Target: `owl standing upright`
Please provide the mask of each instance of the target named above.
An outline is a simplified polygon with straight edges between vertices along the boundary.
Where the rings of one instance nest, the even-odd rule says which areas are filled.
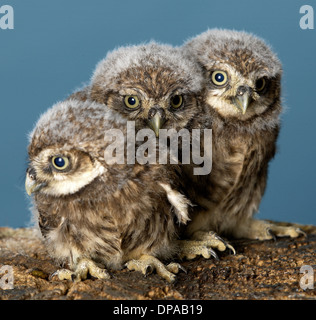
[[[122,163],[108,163],[105,152],[112,143],[106,136],[108,130],[119,130],[122,135],[121,141],[126,157],[126,120],[119,114],[101,104],[89,101],[69,99],[54,106],[40,118],[30,136],[30,143],[28,148],[29,160],[25,184],[28,194],[33,195],[34,210],[36,214],[39,226],[49,252],[58,262],[69,268],[58,270],[55,275],[60,279],[85,279],[88,273],[97,278],[106,279],[110,276],[103,267],[119,269],[126,263],[128,268],[141,271],[145,274],[155,268],[160,275],[171,282],[175,279],[174,273],[178,271],[179,265],[171,264],[165,267],[158,259],[169,259],[178,253],[177,236],[178,224],[187,222],[189,201],[178,191],[181,183],[174,168],[170,171],[168,166]]]
[[[270,239],[274,236],[285,236],[296,237],[303,232],[292,227],[283,227],[252,218],[258,209],[266,186],[269,161],[274,157],[276,150],[276,143],[280,128],[281,98],[280,94],[282,69],[281,63],[265,42],[249,33],[214,29],[203,33],[185,43],[183,49],[201,65],[206,83],[204,102],[210,113],[213,136],[213,152],[212,171],[208,177],[207,186],[202,186],[199,203],[204,209],[196,212],[186,230],[188,235],[198,240],[208,239],[210,235],[210,230],[222,235],[235,238],[261,239],[260,240]],[[198,179],[192,175],[193,180]]]

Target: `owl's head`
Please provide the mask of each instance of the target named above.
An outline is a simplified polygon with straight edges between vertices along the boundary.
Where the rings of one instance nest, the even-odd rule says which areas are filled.
[[[159,128],[172,128],[179,129],[184,128],[193,117],[200,112],[197,98],[203,86],[203,77],[197,64],[183,54],[182,49],[152,42],[147,44],[120,48],[108,54],[97,66],[91,81],[91,99],[106,105],[117,112],[128,121],[135,121],[137,130],[150,126],[158,136]]]
[[[99,105],[91,102],[85,102],[74,100],[69,100],[64,102],[58,103],[41,116],[34,129],[29,136],[30,141],[28,149],[29,161],[29,165],[27,169],[25,185],[27,193],[39,192],[51,196],[64,196],[76,193],[99,177],[105,174],[108,169],[101,160],[106,146],[104,139],[104,129],[115,127],[114,123],[120,124],[119,116],[111,114],[111,111],[105,111],[103,105]],[[101,130],[95,130],[96,126]]]
[[[277,57],[265,42],[249,33],[227,30],[222,30],[214,29],[205,32],[187,42],[184,47],[190,56],[194,56],[203,69],[205,78],[207,81],[205,98],[207,103],[226,119],[237,119],[243,121],[259,116],[273,108],[277,107],[277,112],[281,112],[279,103],[280,97],[280,85],[282,70],[281,64]]]

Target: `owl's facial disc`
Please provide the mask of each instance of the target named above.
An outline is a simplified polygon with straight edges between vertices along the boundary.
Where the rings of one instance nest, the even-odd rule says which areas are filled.
[[[271,83],[277,83],[278,80],[271,79],[266,75],[265,70],[261,70],[244,74],[238,71],[238,65],[232,66],[225,63],[218,63],[215,65],[210,66],[208,73],[209,85],[207,92],[207,101],[210,106],[218,111],[223,117],[232,117],[241,120],[245,120],[261,114],[268,108],[271,94]]]

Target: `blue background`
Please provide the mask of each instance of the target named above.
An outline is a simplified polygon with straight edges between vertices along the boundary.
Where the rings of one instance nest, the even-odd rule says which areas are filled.
[[[0,5],[10,4],[14,9],[14,30],[0,30],[0,102],[1,110],[0,141],[1,145],[0,168],[1,193],[0,226],[20,227],[28,225],[30,219],[29,200],[24,191],[24,173],[26,168],[27,150],[27,133],[32,129],[40,114],[56,102],[63,99],[74,90],[89,80],[96,64],[110,50],[122,45],[135,44],[153,39],[179,46],[188,38],[214,27],[250,31],[268,40],[284,64],[283,93],[284,103],[288,110],[284,113],[278,154],[271,164],[268,186],[257,217],[316,225],[316,165],[315,156],[316,80],[316,30],[300,30],[299,23],[301,16],[299,10],[302,5],[311,4],[316,11],[316,2],[312,0],[301,1],[275,0],[256,1],[250,0],[226,0],[216,1],[196,0],[192,1],[178,0],[140,0],[100,1],[58,0],[50,1],[30,0],[8,1],[0,1]]]

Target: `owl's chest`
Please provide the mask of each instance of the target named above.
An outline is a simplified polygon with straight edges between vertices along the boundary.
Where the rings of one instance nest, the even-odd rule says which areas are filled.
[[[120,252],[119,230],[117,230],[115,221],[109,212],[110,212],[105,202],[97,201],[87,201],[79,198],[71,199],[50,199],[42,198],[37,200],[37,207],[39,214],[39,226],[44,237],[49,245],[62,248],[66,252],[78,252],[94,256],[99,254],[109,257],[115,255]]]
[[[269,136],[265,137],[251,136],[244,137],[244,136],[226,137],[222,139],[214,138],[213,149],[213,156],[212,171],[209,177],[211,190],[219,201],[237,187],[241,189],[248,187],[251,188],[257,183],[256,179],[261,173],[265,174],[268,163],[270,159],[274,154],[274,141],[269,141]]]

